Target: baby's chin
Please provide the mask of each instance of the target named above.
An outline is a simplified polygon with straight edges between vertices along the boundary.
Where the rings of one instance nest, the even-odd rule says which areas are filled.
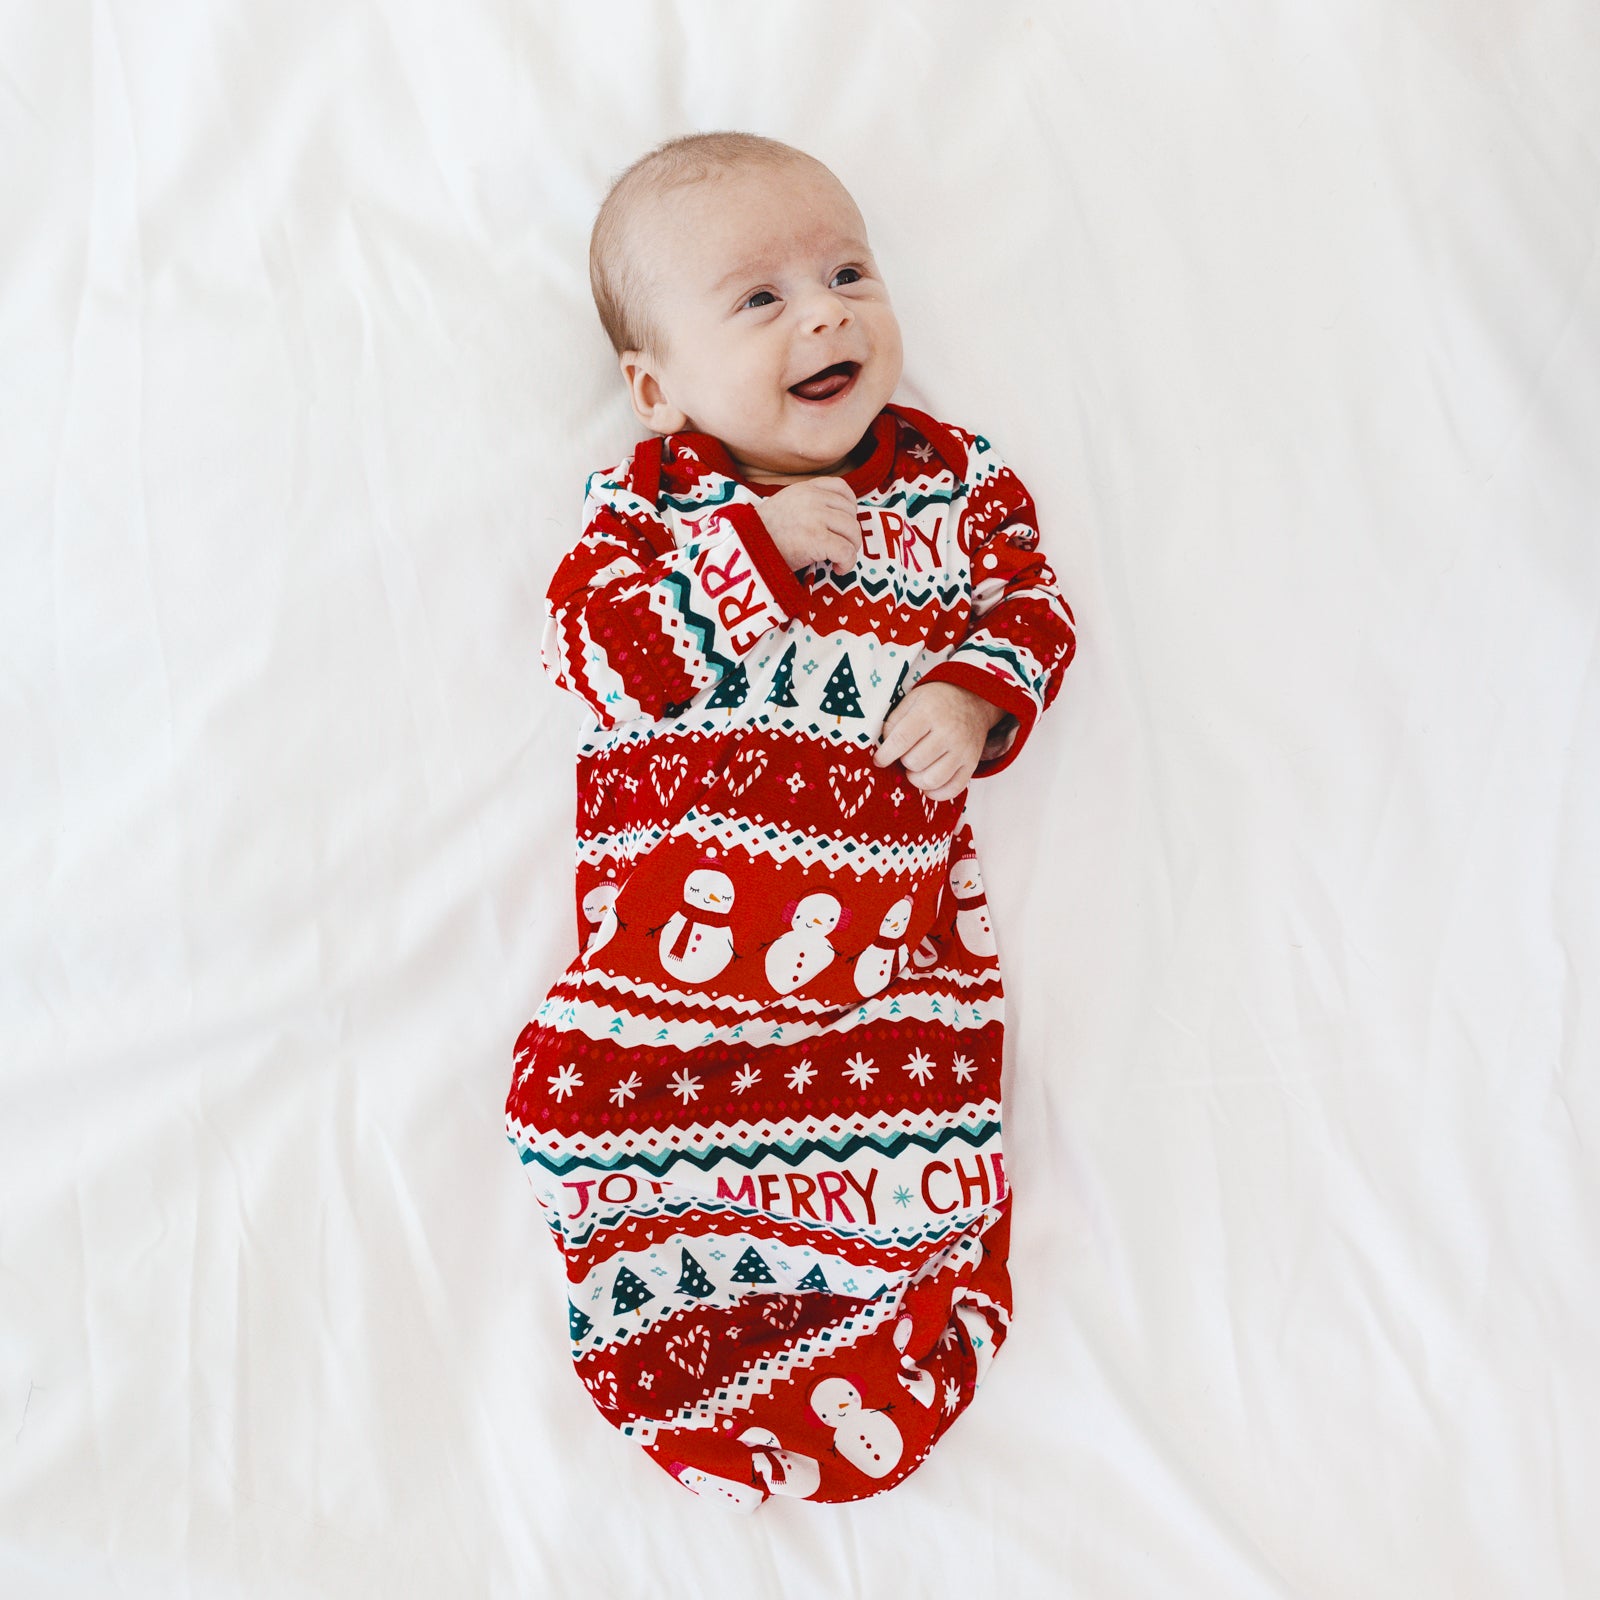
[[[773,481],[841,474],[864,459],[870,448],[870,423],[851,438],[822,441],[818,447],[790,445],[786,447],[729,445],[730,454],[752,481]]]

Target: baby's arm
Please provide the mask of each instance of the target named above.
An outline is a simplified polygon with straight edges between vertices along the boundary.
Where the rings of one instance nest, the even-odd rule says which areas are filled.
[[[588,480],[581,538],[560,562],[548,588],[541,655],[546,672],[557,685],[578,695],[607,728],[631,719],[669,716],[733,668],[770,631],[807,612],[806,595],[752,505],[707,507],[697,536],[681,547],[655,509],[615,476],[596,472]]]
[[[1049,707],[1075,651],[1075,622],[1047,561],[1039,552],[1035,507],[1026,488],[980,436],[961,434],[969,449],[969,493],[965,517],[973,538],[970,552],[973,598],[967,634],[950,656],[923,675],[915,687],[942,681],[968,689],[1005,713],[990,729],[973,777],[982,778],[1004,769],[1019,752],[1040,712]]]

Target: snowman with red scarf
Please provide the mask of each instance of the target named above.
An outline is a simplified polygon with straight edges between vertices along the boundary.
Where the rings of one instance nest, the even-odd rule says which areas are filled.
[[[717,976],[730,962],[734,954],[729,916],[735,893],[731,879],[718,867],[715,855],[706,855],[685,880],[682,891],[683,907],[669,918],[660,933],[658,954],[663,969],[686,983],[703,983]]]
[[[948,881],[956,900],[955,931],[962,944],[974,955],[982,957],[997,956],[997,946],[988,910],[978,858],[969,848],[953,862],[949,870]]]

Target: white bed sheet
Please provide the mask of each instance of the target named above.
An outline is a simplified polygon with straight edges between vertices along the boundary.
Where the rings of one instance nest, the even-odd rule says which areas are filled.
[[[0,12],[0,1593],[10,1596],[615,1596],[1556,1597],[1600,1594],[1599,931],[1600,475],[1600,25],[1586,4],[1292,3],[602,5],[340,0],[90,0]],[[906,330],[905,400],[987,433],[1031,486],[1082,649],[1019,762],[970,795],[1008,978],[1008,1168],[1016,1179],[1015,1333],[974,1407],[904,1487],[852,1508],[775,1503],[750,1520],[695,1501],[597,1419],[567,1362],[560,1268],[500,1126],[512,1038],[570,956],[571,751],[581,710],[540,676],[539,605],[590,468],[616,460],[636,435],[586,291],[586,233],[608,177],[661,137],[721,125],[774,133],[829,160],[861,202]]]

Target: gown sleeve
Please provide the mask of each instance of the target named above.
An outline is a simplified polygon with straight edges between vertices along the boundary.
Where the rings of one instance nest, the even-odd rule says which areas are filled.
[[[627,720],[675,715],[702,690],[716,683],[773,630],[808,612],[806,591],[785,563],[754,505],[743,503],[707,507],[701,517],[685,519],[677,538],[652,503],[638,496],[622,471],[592,473],[586,486],[581,537],[560,561],[547,590],[541,658],[546,675],[559,687],[578,695],[607,729]]]
[[[949,681],[979,694],[1009,714],[995,725],[973,777],[978,779],[1002,771],[1017,757],[1039,715],[1053,700],[1076,649],[1075,621],[1048,562],[1040,552],[1035,506],[1027,489],[981,435],[969,435],[968,499],[965,513],[973,600],[966,635],[950,655],[917,681]]]

